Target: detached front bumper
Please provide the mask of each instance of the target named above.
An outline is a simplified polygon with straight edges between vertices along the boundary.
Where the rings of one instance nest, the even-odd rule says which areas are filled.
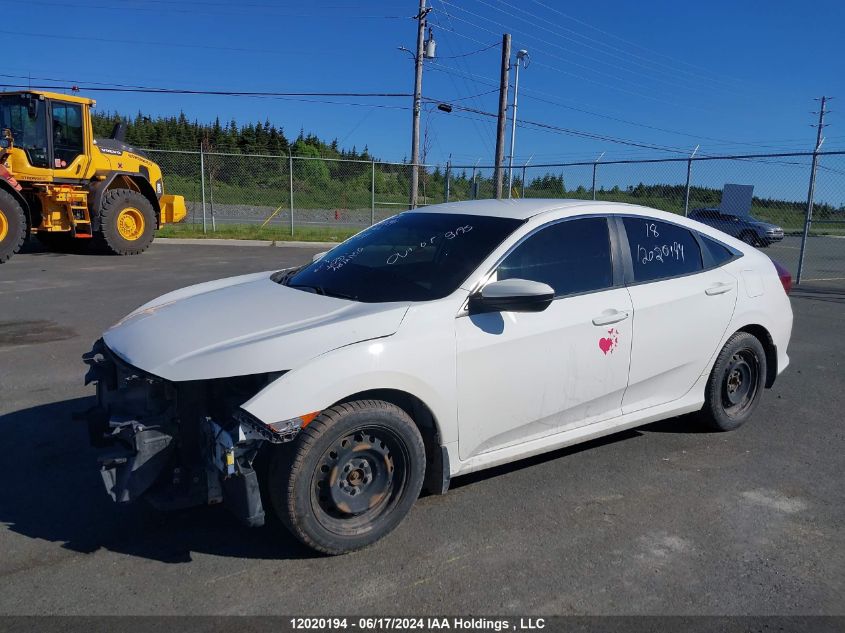
[[[106,490],[115,502],[124,503],[144,499],[159,509],[175,509],[199,505],[223,503],[248,526],[261,526],[264,522],[264,513],[254,461],[263,447],[292,439],[292,435],[279,434],[239,409],[245,393],[269,377],[242,377],[225,381],[198,381],[173,383],[139,370],[121,360],[100,339],[82,359],[89,367],[84,384],[96,383],[98,402],[81,416],[86,420],[91,444],[101,450],[98,460]]]

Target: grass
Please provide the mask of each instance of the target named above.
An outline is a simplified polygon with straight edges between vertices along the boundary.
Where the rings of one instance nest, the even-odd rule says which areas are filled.
[[[214,239],[246,239],[282,241],[340,242],[359,232],[360,229],[335,227],[295,227],[292,235],[289,228],[275,227],[261,227],[257,225],[218,225],[217,230],[213,232],[209,224],[207,232],[203,232],[202,225],[186,224],[170,224],[162,227],[158,233],[158,237],[171,238]]]

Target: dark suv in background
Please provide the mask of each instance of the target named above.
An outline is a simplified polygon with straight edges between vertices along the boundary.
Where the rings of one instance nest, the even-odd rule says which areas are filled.
[[[781,227],[760,220],[751,216],[740,216],[723,213],[717,208],[699,208],[691,211],[688,217],[708,225],[754,246],[765,247],[775,242],[782,241],[784,233]]]

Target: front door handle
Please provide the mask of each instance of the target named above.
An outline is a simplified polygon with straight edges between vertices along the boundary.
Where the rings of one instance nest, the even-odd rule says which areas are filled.
[[[705,293],[709,296],[713,296],[723,294],[733,290],[733,283],[720,282],[706,289]]]
[[[626,311],[619,311],[614,309],[610,309],[604,311],[599,315],[592,319],[592,323],[597,326],[603,326],[619,322],[628,318],[630,313]]]

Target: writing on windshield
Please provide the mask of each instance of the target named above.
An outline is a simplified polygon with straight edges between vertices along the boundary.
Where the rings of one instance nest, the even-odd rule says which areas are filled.
[[[419,249],[433,247],[436,240],[441,239],[452,240],[471,231],[473,227],[470,225],[464,225],[456,228],[441,235],[433,235],[428,241],[424,240],[418,245],[413,245],[408,247],[403,250],[392,254],[387,258],[386,263],[390,265],[397,263],[400,259],[405,258],[413,252]]]
[[[503,240],[521,224],[520,220],[473,215],[423,212],[402,213],[365,230],[334,248],[319,260],[302,268],[286,282],[291,287],[318,289],[321,294],[343,297],[363,302],[424,301],[443,297],[454,291]]]

